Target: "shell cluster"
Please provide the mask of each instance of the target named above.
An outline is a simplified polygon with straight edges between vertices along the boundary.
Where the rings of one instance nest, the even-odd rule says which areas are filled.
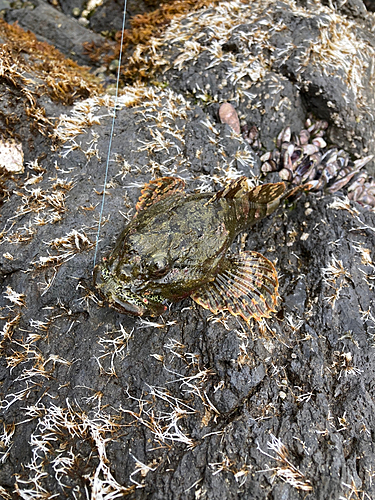
[[[348,197],[370,208],[375,208],[375,182],[365,171],[361,172],[362,168],[373,159],[372,155],[353,161],[350,156],[345,150],[334,147],[328,148],[324,136],[329,123],[322,120],[313,122],[310,118],[306,122],[306,127],[297,134],[291,133],[290,127],[284,128],[277,138],[276,148],[271,152],[267,152],[261,156],[262,165],[261,169],[263,173],[267,173],[277,171],[281,179],[309,191],[316,191],[323,190],[329,193],[334,193],[346,186],[348,191]]]
[[[369,209],[375,209],[375,180],[365,171],[360,170],[373,159],[372,155],[353,161],[347,151],[335,147],[327,148],[327,144],[324,138],[325,132],[328,127],[328,122],[323,120],[314,121],[308,117],[304,128],[298,134],[292,133],[289,126],[285,127],[277,137],[276,148],[263,154],[260,158],[262,163],[261,170],[264,174],[277,172],[282,180],[289,182],[299,190],[314,191],[324,190],[329,193],[334,193],[342,188],[346,187],[349,199],[357,202]],[[222,123],[227,123],[237,134],[239,130],[239,119],[235,109],[230,103],[223,103],[219,110],[219,117]],[[256,151],[261,148],[258,130],[254,126],[250,128],[246,125],[240,129],[244,138]]]

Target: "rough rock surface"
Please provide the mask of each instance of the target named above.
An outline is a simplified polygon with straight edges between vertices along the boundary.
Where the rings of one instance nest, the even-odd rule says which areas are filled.
[[[373,498],[375,494],[374,443],[375,315],[373,311],[375,215],[338,197],[309,194],[260,223],[246,238],[240,238],[236,245],[261,252],[274,262],[279,272],[281,298],[277,314],[261,323],[247,324],[230,316],[215,317],[188,299],[172,305],[163,318],[139,319],[119,314],[98,299],[92,284],[92,272],[111,122],[111,97],[93,95],[62,112],[61,105],[44,96],[47,119],[56,118],[54,144],[37,128],[23,140],[21,124],[32,119],[20,105],[16,122],[11,121],[14,103],[2,108],[2,117],[22,143],[27,163],[23,174],[11,175],[2,169],[3,204],[1,214],[1,312],[0,407],[3,426],[0,439],[0,495],[4,498],[36,498],[109,499],[128,495],[137,499],[310,499]],[[168,69],[163,77],[156,60],[152,68],[159,85],[125,87],[119,101],[109,167],[98,258],[109,252],[125,222],[131,217],[143,183],[153,177],[172,174],[186,179],[189,190],[214,190],[242,173],[258,182],[259,158],[244,139],[217,119],[219,103],[231,99],[245,123],[259,127],[262,142],[267,148],[285,123],[301,129],[308,113],[331,120],[330,137],[338,138],[354,155],[373,150],[373,126],[368,118],[375,110],[370,94],[372,76],[363,72],[359,86],[344,85],[348,76],[342,72],[359,44],[364,65],[372,52],[371,33],[335,11],[306,4],[252,2],[248,5],[232,2],[177,20],[155,51]],[[342,64],[319,74],[313,60],[297,71],[296,55],[289,46],[306,46],[296,38],[304,27],[310,44],[327,35],[327,25],[351,39],[352,50]],[[194,55],[194,39],[181,41],[180,30],[198,22],[207,22]],[[261,37],[268,43],[251,59],[251,37]],[[214,17],[227,19],[226,33],[211,39],[220,24]],[[10,79],[1,78],[2,91],[14,92]],[[290,13],[277,25],[276,20],[282,6]],[[226,56],[217,65],[212,51],[221,52]],[[325,104],[335,102],[334,117]],[[241,77],[237,69],[241,63],[246,70]],[[269,64],[265,57],[279,51]],[[177,40],[170,41],[173,29]]]
[[[189,93],[216,109],[215,103],[233,99],[246,122],[260,123],[262,141],[266,147],[270,147],[277,131],[288,123],[297,131],[301,126],[301,120],[307,110],[331,122],[330,139],[337,145],[359,155],[375,152],[373,111],[374,103],[372,61],[374,54],[375,40],[372,33],[373,16],[368,14],[366,19],[356,21],[315,2],[299,4],[292,1],[278,2],[260,0],[252,2],[251,12],[241,3],[209,10],[203,15],[192,14],[183,21],[172,24],[163,37],[164,43],[139,47],[132,59],[133,67],[143,74],[153,72],[178,92]]]
[[[82,64],[92,63],[84,44],[89,43],[94,44],[98,47],[104,44],[105,39],[99,35],[86,29],[78,23],[76,19],[67,16],[57,10],[47,3],[40,1],[36,1],[34,6],[30,1],[25,8],[15,9],[7,11],[6,20],[11,23],[17,21],[24,29],[32,31],[41,41],[53,42],[54,46],[67,56]]]

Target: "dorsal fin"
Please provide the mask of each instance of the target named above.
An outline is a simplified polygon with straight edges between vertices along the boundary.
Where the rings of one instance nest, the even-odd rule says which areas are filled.
[[[248,189],[247,177],[243,176],[227,184],[224,188],[213,195],[206,204],[209,204],[221,198],[232,199],[241,191],[247,191]]]
[[[281,197],[284,192],[286,188],[284,182],[277,183],[269,183],[260,185],[249,189],[248,193],[248,197],[249,201],[260,204],[267,204],[271,203]]]
[[[182,179],[174,177],[163,177],[150,181],[149,183],[145,184],[141,192],[141,195],[136,205],[136,209],[137,213],[149,207],[155,203],[161,200],[178,192],[183,192],[185,187],[185,181]]]
[[[249,202],[261,205],[266,205],[271,204],[283,194],[285,190],[285,186],[284,182],[263,184],[255,187],[249,187],[247,177],[243,176],[226,185],[224,189],[214,194],[206,204],[209,204],[221,198],[231,199],[240,198],[245,195]]]

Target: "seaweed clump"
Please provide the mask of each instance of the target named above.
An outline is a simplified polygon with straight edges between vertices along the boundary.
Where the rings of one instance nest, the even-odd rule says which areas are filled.
[[[54,133],[51,121],[47,118],[44,106],[46,102],[45,95],[55,102],[65,105],[70,105],[78,98],[87,98],[99,92],[100,86],[94,76],[90,74],[88,68],[82,67],[66,57],[56,49],[47,43],[38,41],[35,35],[28,31],[23,30],[18,24],[11,25],[0,19],[0,44],[0,80],[3,84],[0,88],[0,95],[2,103],[0,110],[0,133],[6,137],[15,137],[18,123],[26,116],[26,120],[32,122],[31,129],[37,129],[41,134],[50,136]],[[22,107],[18,109],[21,101]]]

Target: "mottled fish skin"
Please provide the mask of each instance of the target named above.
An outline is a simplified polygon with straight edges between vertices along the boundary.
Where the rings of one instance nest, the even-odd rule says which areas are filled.
[[[283,183],[269,184],[249,189],[246,177],[238,179],[218,193],[186,194],[182,191],[183,185],[178,185],[178,179],[170,178],[163,178],[150,182],[142,192],[136,216],[124,229],[120,235],[113,251],[95,270],[95,284],[102,295],[119,311],[136,315],[159,315],[167,309],[165,301],[177,301],[190,295],[203,306],[212,309],[199,295],[199,291],[213,283],[219,274],[227,271],[227,253],[236,235],[243,230],[248,228],[276,209],[285,188]],[[215,305],[215,310],[226,309],[235,314],[224,302],[221,307]],[[178,189],[171,189],[172,182],[176,182]]]

